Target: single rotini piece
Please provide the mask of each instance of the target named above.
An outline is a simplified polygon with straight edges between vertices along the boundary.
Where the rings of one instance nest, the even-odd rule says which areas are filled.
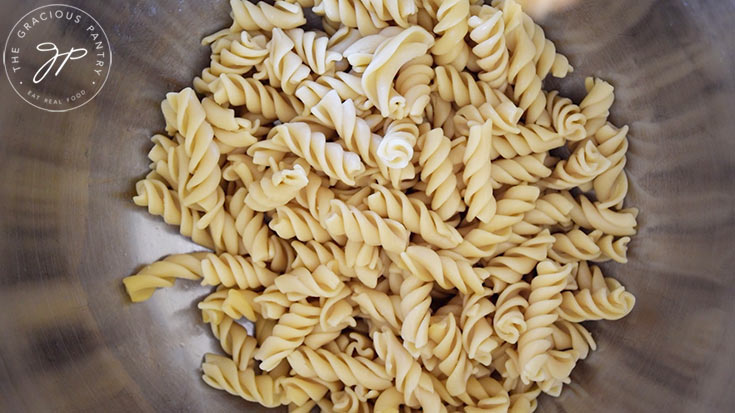
[[[268,211],[287,204],[291,200],[296,197],[300,190],[307,185],[308,164],[306,169],[301,165],[297,163],[288,168],[279,168],[274,164],[264,175],[261,179],[248,185],[248,193],[245,199],[246,205],[255,211],[263,212]]]
[[[544,152],[507,159],[499,159],[492,162],[492,178],[494,186],[507,185],[519,185],[522,183],[535,183],[552,175],[552,171],[547,165],[547,163],[553,163],[555,160]]]
[[[504,192],[497,194],[497,208],[495,216],[487,223],[480,223],[476,226],[472,226],[460,230],[464,235],[464,240],[453,251],[468,259],[477,259],[495,256],[499,245],[509,240],[513,233],[512,226],[522,221],[525,213],[533,209],[540,193],[539,188],[528,185],[518,185],[509,188]]]
[[[465,350],[469,358],[487,366],[492,362],[492,351],[500,345],[500,341],[493,331],[491,315],[495,312],[495,307],[489,298],[493,294],[492,290],[486,288],[483,293],[477,294],[478,293],[469,294],[464,296],[460,319],[462,334],[462,342]]]
[[[202,285],[217,286],[221,284],[229,288],[236,287],[242,289],[256,289],[263,286],[267,287],[273,284],[276,274],[270,270],[261,263],[256,263],[249,257],[245,257],[226,253],[221,255],[209,254],[201,260],[202,280]]]
[[[339,388],[331,383],[327,383],[319,380],[306,379],[298,376],[285,376],[279,378],[277,382],[278,388],[283,390],[283,398],[289,401],[290,405],[301,406],[311,406],[313,409],[313,403],[322,400],[331,389],[335,389]]]
[[[233,109],[225,108],[216,103],[212,98],[208,97],[202,100],[202,106],[206,114],[206,119],[212,126],[214,134],[214,140],[222,154],[229,153],[239,148],[246,148],[256,142],[257,138],[253,134],[260,126],[259,121],[254,123],[248,119],[236,117]]]
[[[503,290],[506,286],[519,282],[523,276],[531,272],[538,262],[545,260],[548,255],[548,251],[555,242],[555,238],[551,236],[549,230],[545,229],[541,233],[517,246],[512,247],[507,250],[502,255],[491,258],[485,268],[490,274],[490,283],[492,283],[494,291],[498,292]]]
[[[199,280],[202,276],[201,260],[206,253],[193,253],[191,254],[178,254],[169,256],[162,260],[153,263],[142,268],[138,273],[128,276],[123,279],[123,283],[132,302],[139,302],[144,301],[150,298],[157,288],[172,287],[176,278],[191,280]]]
[[[333,75],[322,75],[315,81],[308,80],[302,83],[297,89],[295,93],[296,96],[302,103],[306,114],[323,99],[327,94],[333,90],[337,92],[338,97],[343,101],[350,100],[355,107],[356,113],[361,116],[367,116],[370,110],[374,106],[366,98],[362,89],[361,77],[353,73],[339,72]]]
[[[601,253],[600,256],[592,261],[599,262],[604,262],[610,260],[620,263],[628,263],[627,254],[628,244],[632,239],[629,237],[621,237],[617,238],[612,235],[603,235],[596,241]]]
[[[305,339],[304,344],[312,349],[316,349],[324,346],[338,338],[344,329],[356,327],[357,323],[354,317],[355,313],[354,304],[350,298],[353,292],[350,287],[345,287],[336,295],[328,298],[320,297],[321,307],[320,322],[314,329]]]
[[[538,76],[534,56],[536,50],[533,40],[525,29],[518,25],[515,29],[509,28],[506,21],[506,32],[510,31],[507,44],[510,51],[508,74],[508,81],[513,87],[513,99],[525,112],[525,119],[527,124],[537,123],[548,126],[551,122],[546,110],[546,97],[542,90],[542,79]]]
[[[519,132],[517,133],[506,132],[501,135],[493,137],[493,147],[491,153],[491,158],[494,159],[501,157],[507,159],[538,153],[543,153],[555,148],[563,146],[564,142],[564,138],[554,131],[543,126],[534,124],[528,125],[522,125],[517,125]]]
[[[396,389],[403,394],[405,404],[412,407],[420,407],[424,412],[431,413],[446,412],[446,408],[441,401],[440,397],[434,390],[434,386],[430,375],[424,371],[419,363],[413,358],[390,330],[373,334],[373,340],[377,354],[384,361],[386,370],[391,376],[395,377],[395,383]]]
[[[418,9],[415,1],[383,0],[360,0],[366,7],[383,21],[389,21],[391,20],[399,26],[404,27],[408,27],[410,17],[417,13]]]
[[[359,356],[354,357],[343,353],[333,353],[325,349],[314,350],[308,347],[301,347],[288,355],[287,359],[292,369],[300,376],[308,378],[317,378],[329,382],[341,382],[348,386],[362,385],[369,389],[382,390],[389,388],[392,384],[391,379],[384,366],[372,360]]]
[[[224,390],[233,395],[241,397],[247,401],[256,402],[266,407],[278,407],[286,402],[273,377],[267,374],[257,374],[252,367],[245,370],[238,370],[236,363],[230,358],[207,353],[202,367],[203,373],[202,379],[214,389]]]
[[[337,296],[345,286],[336,271],[336,263],[332,262],[320,265],[313,272],[303,267],[295,268],[290,272],[279,276],[275,279],[275,286],[288,297],[291,301],[295,302],[303,299],[307,297],[323,297],[327,298]]]
[[[530,285],[522,281],[507,286],[499,295],[496,302],[496,310],[493,316],[493,326],[498,337],[508,343],[514,344],[518,342],[520,335],[524,333],[526,329],[526,321],[524,317],[524,312],[528,306],[528,302],[526,296],[530,290]]]
[[[400,312],[402,324],[401,323],[400,334],[406,348],[414,355],[418,355],[422,348],[428,344],[431,312],[431,304],[432,300],[430,295],[432,288],[432,284],[408,273],[404,278],[400,286]]]
[[[416,245],[410,245],[400,257],[399,265],[424,282],[434,281],[442,288],[448,290],[456,287],[463,294],[484,292],[483,282],[489,275],[486,270],[472,266],[471,262],[451,251],[435,251],[427,247]]]
[[[585,86],[587,94],[580,104],[581,113],[586,117],[587,121],[585,127],[588,136],[594,136],[600,128],[607,124],[607,120],[609,116],[609,111],[614,102],[614,87],[606,81],[596,78],[588,77],[585,81]]]
[[[389,218],[400,222],[410,231],[420,235],[425,241],[440,248],[447,249],[455,247],[462,241],[462,236],[454,227],[444,222],[438,214],[430,210],[424,203],[417,199],[409,197],[399,190],[393,190],[377,185],[371,185],[374,193],[367,198],[367,204],[370,210],[385,218]]]
[[[524,112],[512,102],[506,99],[494,105],[490,102],[482,104],[478,107],[471,105],[464,106],[457,111],[454,117],[455,134],[462,136],[468,136],[469,132],[471,126],[478,123],[481,124],[491,120],[496,135],[503,134],[520,134],[520,129],[519,120]]]
[[[465,393],[467,389],[467,382],[472,373],[472,365],[463,346],[463,340],[462,332],[457,324],[457,320],[453,314],[449,314],[442,316],[432,316],[429,331],[430,345],[433,355],[439,359],[438,368],[441,372],[447,376],[446,387],[450,395],[455,396]]]
[[[558,320],[552,327],[553,331],[552,338],[554,342],[554,347],[559,350],[566,350],[571,349],[576,351],[579,359],[586,359],[590,351],[596,350],[597,346],[590,332],[583,327],[581,323],[574,323],[564,320]]]
[[[536,201],[534,209],[527,212],[524,216],[523,221],[533,225],[544,226],[555,226],[568,227],[571,223],[570,213],[574,205],[560,193],[554,192],[550,192],[543,195]]]
[[[547,39],[542,28],[531,19],[532,18],[523,12],[522,19],[522,26],[532,41],[535,49],[534,61],[536,65],[536,73],[539,78],[543,80],[550,74],[557,78],[563,78],[573,71],[573,67],[569,63],[568,59],[563,55],[558,53],[554,44],[551,40]]]
[[[385,134],[377,149],[378,164],[381,169],[391,168],[400,169],[405,168],[409,166],[413,157],[413,149],[418,139],[418,126],[408,119],[389,122],[385,129]]]
[[[631,208],[619,211],[614,211],[610,209],[601,207],[598,203],[594,203],[588,199],[585,195],[581,194],[575,199],[569,192],[565,191],[561,193],[567,200],[573,203],[573,207],[569,214],[574,223],[584,228],[593,230],[598,229],[605,234],[620,236],[635,235],[637,223],[636,218],[638,213],[637,209]]]
[[[501,11],[490,6],[484,5],[475,9],[468,21],[470,29],[470,37],[476,44],[471,50],[477,58],[477,64],[482,70],[477,77],[487,82],[490,87],[501,90],[505,89],[508,83],[509,55],[505,40],[505,25]]]
[[[232,288],[227,290],[227,295],[223,303],[222,308],[226,315],[233,319],[238,320],[244,317],[250,321],[255,322],[257,318],[257,313],[254,299],[260,294],[251,290],[245,290]]]
[[[451,147],[451,141],[440,128],[435,128],[420,137],[418,143],[420,151],[418,162],[421,167],[420,180],[426,184],[425,192],[431,199],[430,208],[437,213],[441,219],[446,221],[457,213],[466,210],[457,186],[457,178],[453,171],[453,166],[449,158]]]
[[[473,403],[462,410],[467,413],[507,413],[510,405],[510,398],[508,392],[503,388],[502,384],[495,379],[489,376],[480,378],[472,377],[468,378],[466,394],[471,397]]]
[[[271,86],[263,84],[260,80],[236,74],[224,73],[208,84],[214,99],[220,105],[227,104],[234,106],[242,106],[249,112],[262,115],[267,119],[272,120],[276,119],[282,122],[288,122],[304,111],[303,105],[295,96],[286,94]]]
[[[276,28],[287,29],[299,27],[306,23],[302,8],[299,4],[295,4],[284,1],[276,1],[274,5],[263,2],[254,3],[244,0],[230,0],[230,5],[232,9],[232,13],[233,23],[230,29],[231,32],[239,32],[243,30],[252,31],[261,30],[265,32],[270,32]]]
[[[217,189],[221,178],[221,170],[218,163],[220,156],[219,148],[214,141],[214,131],[211,124],[206,119],[206,112],[199,99],[191,88],[186,88],[181,91],[168,93],[161,106],[167,124],[166,129],[169,134],[173,134],[178,131],[184,138],[184,144],[174,149],[178,157],[178,168],[182,173],[185,169],[189,174],[179,174],[178,189],[181,200],[185,206],[199,205],[206,213],[221,207],[218,201]]]
[[[237,366],[238,370],[243,371],[253,366],[253,355],[257,346],[257,340],[253,337],[249,336],[247,330],[236,322],[233,318],[223,313],[218,317],[212,317],[212,312],[221,311],[216,307],[224,303],[219,296],[228,292],[223,290],[210,294],[199,306],[202,311],[203,317],[205,322],[209,323],[213,334],[220,342],[221,348],[229,355]]]
[[[248,191],[244,188],[240,188],[230,197],[227,209],[235,219],[235,227],[240,236],[245,249],[250,255],[254,262],[264,262],[273,259],[276,254],[278,247],[272,239],[273,235],[266,224],[264,214],[253,210],[245,204],[245,198]]]
[[[377,213],[370,211],[364,211],[336,199],[331,201],[332,211],[326,221],[326,229],[333,237],[345,235],[348,240],[365,243],[372,246],[382,246],[386,251],[398,253],[403,252],[407,246],[410,233],[400,222],[390,219],[383,218]]]
[[[320,307],[304,302],[293,303],[285,314],[280,317],[277,323],[273,328],[272,334],[267,337],[254,355],[254,359],[262,361],[259,366],[262,370],[267,371],[273,370],[283,360],[291,353],[303,344],[305,337],[312,332],[314,328],[319,322]]]
[[[621,208],[624,199],[628,191],[628,179],[624,169],[627,161],[626,154],[629,145],[627,139],[628,127],[617,128],[609,123],[599,129],[594,136],[594,140],[597,145],[598,151],[610,161],[611,166],[604,172],[594,179],[593,184],[596,198],[599,202],[599,207],[604,208],[616,207]]]
[[[395,83],[396,91],[405,98],[406,102],[407,112],[406,116],[416,123],[420,123],[423,121],[425,109],[430,100],[431,89],[430,85],[434,77],[434,71],[432,68],[433,61],[430,55],[424,55],[415,58],[408,62],[399,70]]]
[[[332,239],[330,235],[323,227],[319,220],[312,215],[309,211],[296,205],[286,205],[277,207],[269,226],[278,236],[284,239],[290,239],[295,238],[303,242],[314,240],[321,243],[326,242]],[[335,237],[337,241],[344,241],[344,237]]]
[[[311,71],[309,67],[305,65],[303,60],[294,50],[295,45],[291,38],[281,29],[275,27],[272,31],[272,38],[268,46],[268,56],[263,63],[264,76],[268,78],[272,87],[281,88],[287,95],[292,95],[299,84],[309,77]]]
[[[460,108],[468,105],[479,106],[485,103],[494,101],[498,98],[496,92],[488,82],[475,80],[471,73],[457,70],[454,66],[437,66],[433,69],[435,73],[434,78],[433,88],[445,102],[455,102]]]
[[[590,266],[585,262],[581,262],[577,271],[576,278],[578,287],[578,291],[565,291],[562,295],[562,301],[558,311],[563,319],[573,322],[580,322],[590,320],[617,320],[627,315],[633,308],[635,304],[635,297],[622,286],[617,280],[603,275],[599,267],[595,266]]]
[[[274,127],[269,135],[269,140],[275,148],[283,153],[291,152],[303,158],[314,168],[323,172],[331,178],[340,180],[348,185],[354,185],[356,177],[364,171],[365,167],[358,154],[344,150],[338,143],[327,142],[325,136],[318,132],[312,132],[308,124],[301,122],[291,122]],[[257,151],[258,143],[249,148],[249,153]]]
[[[372,323],[377,325],[382,328],[384,326],[390,328],[394,333],[398,334],[401,330],[400,311],[400,306],[401,300],[400,296],[387,294],[373,289],[355,285],[353,288],[354,293],[351,298],[358,306],[361,313],[369,317]]]
[[[569,265],[562,267],[550,260],[545,260],[537,265],[537,275],[531,280],[531,289],[528,300],[529,304],[524,314],[527,328],[520,336],[518,341],[519,363],[523,383],[534,381],[539,382],[550,378],[545,370],[549,357],[548,351],[552,346],[551,336],[553,332],[551,326],[558,319],[557,311],[562,301],[561,292],[565,287],[573,266]]]
[[[439,36],[431,48],[431,52],[438,65],[451,65],[460,70],[465,67],[469,58],[469,48],[464,39],[467,34],[469,29],[467,21],[470,13],[470,4],[469,0],[452,0],[448,1],[435,1],[438,6],[436,10],[436,24],[433,28],[433,32]]]
[[[406,99],[398,94],[393,86],[395,78],[400,68],[409,61],[417,57],[425,54],[434,43],[434,37],[421,27],[414,26],[404,30],[399,34],[383,42],[376,50],[372,60],[365,70],[362,76],[362,86],[366,96],[380,112],[383,117],[389,117],[393,119],[403,119],[407,114]]]
[[[177,192],[168,188],[162,181],[154,179],[144,179],[136,182],[136,191],[137,195],[133,197],[133,202],[139,206],[146,206],[150,214],[161,216],[167,224],[179,226],[179,232],[183,235],[190,238],[198,244],[208,248],[214,249],[214,243],[209,232],[201,228],[198,224],[200,217],[199,212],[181,205]]]
[[[573,142],[577,142],[587,137],[587,133],[585,126],[587,122],[587,118],[582,112],[580,107],[572,102],[571,99],[560,96],[559,91],[552,91],[547,93],[547,106],[546,110],[550,114],[553,127],[563,139]]]
[[[610,167],[610,161],[604,156],[599,151],[592,141],[588,141],[583,145],[577,147],[568,159],[560,160],[555,166],[550,176],[542,181],[541,185],[552,189],[559,190],[569,189],[583,185],[592,181]]]
[[[210,73],[215,76],[219,76],[222,73],[229,73],[244,74],[248,72],[257,65],[263,62],[268,53],[266,46],[268,39],[263,35],[253,35],[246,31],[242,31],[231,38],[227,37],[219,39],[212,44],[212,52],[210,64]]]
[[[334,69],[335,63],[342,59],[341,53],[330,50],[328,44],[330,40],[327,36],[321,35],[313,31],[305,31],[299,28],[293,29],[285,30],[285,33],[294,44],[294,50],[303,62],[307,64],[311,71],[318,75],[322,75]]]
[[[572,263],[580,261],[592,260],[596,260],[601,257],[601,252],[600,248],[597,244],[603,234],[599,230],[593,231],[588,234],[582,231],[577,227],[565,233],[563,232],[553,234],[555,241],[549,253],[549,257],[560,263]]]
[[[462,178],[466,186],[463,194],[467,210],[465,219],[469,222],[476,219],[486,223],[496,214],[496,201],[493,195],[493,186],[489,184],[492,172],[490,157],[493,127],[492,121],[489,120],[481,124],[475,124],[470,127],[467,144],[463,158],[464,168]]]
[[[334,22],[339,22],[345,26],[357,28],[362,36],[374,34],[378,32],[381,28],[385,27],[389,24],[378,17],[373,11],[369,9],[360,1],[338,0],[315,0],[315,4],[312,10],[315,14],[323,16],[328,20]]]

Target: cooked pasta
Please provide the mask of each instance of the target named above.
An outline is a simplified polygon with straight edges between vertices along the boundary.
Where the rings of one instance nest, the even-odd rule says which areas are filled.
[[[145,266],[122,281],[132,302],[163,299],[153,293],[183,278],[214,289],[196,305],[225,356],[207,354],[202,365],[203,380],[212,387],[266,407],[288,406],[289,412],[321,411],[355,413],[384,412],[534,412],[540,393],[559,396],[577,364],[588,358],[597,345],[582,321],[620,319],[632,311],[636,298],[617,280],[604,276],[597,262],[626,263],[630,238],[638,231],[637,210],[624,205],[629,185],[625,170],[629,128],[608,122],[615,97],[613,85],[595,77],[585,79],[586,96],[578,103],[556,90],[543,90],[545,77],[565,77],[574,69],[519,0],[494,0],[491,5],[475,0],[280,0],[273,3],[230,0],[232,25],[202,39],[209,52],[209,64],[188,88],[167,95],[161,104],[165,129],[151,137],[148,174],[136,183],[133,202],[178,228],[180,233],[210,251],[175,254]],[[318,17],[306,24],[307,7]]]

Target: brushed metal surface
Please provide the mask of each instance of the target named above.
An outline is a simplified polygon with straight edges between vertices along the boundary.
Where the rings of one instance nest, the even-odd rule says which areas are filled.
[[[65,113],[44,113],[21,101],[4,78],[0,83],[0,332],[0,412],[158,411],[187,412],[258,409],[224,393],[210,389],[199,379],[201,354],[218,349],[193,305],[208,292],[194,283],[181,282],[143,304],[131,305],[125,297],[120,280],[142,265],[172,253],[193,249],[175,230],[131,203],[134,181],[146,173],[149,136],[164,126],[158,106],[166,91],[184,88],[207,62],[207,49],[200,46],[200,37],[228,24],[228,2],[159,0],[113,1],[67,0],[92,14],[107,32],[113,52],[113,67],[104,90],[87,106]],[[601,347],[573,372],[574,383],[557,399],[542,397],[540,412],[727,412],[735,405],[735,184],[735,43],[731,32],[735,17],[734,0],[588,0],[565,14],[548,17],[544,27],[577,68],[573,76],[561,83],[563,92],[580,98],[584,75],[598,75],[611,81],[618,89],[613,121],[632,125],[628,170],[632,182],[628,203],[641,208],[641,230],[631,245],[629,265],[605,267],[639,298],[634,312],[622,321],[589,324]],[[1,0],[0,31],[3,37],[21,15],[45,2]]]

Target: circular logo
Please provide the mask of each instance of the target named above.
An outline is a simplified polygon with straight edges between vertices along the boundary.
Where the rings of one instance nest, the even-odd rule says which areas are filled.
[[[3,60],[6,73],[13,88],[20,97],[30,104],[40,109],[53,112],[62,112],[78,108],[93,99],[105,84],[111,66],[111,52],[109,42],[103,29],[93,17],[81,9],[72,6],[60,4],[52,4],[35,9],[25,15],[15,24],[6,41],[3,53]]]

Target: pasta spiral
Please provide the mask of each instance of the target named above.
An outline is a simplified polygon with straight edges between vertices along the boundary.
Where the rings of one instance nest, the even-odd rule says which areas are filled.
[[[275,279],[275,284],[278,289],[285,294],[289,300],[296,302],[307,297],[325,297],[327,298],[336,296],[345,286],[335,271],[335,266],[331,264],[322,264],[312,272],[302,267],[293,269],[290,273],[282,274]]]
[[[296,205],[281,206],[276,208],[276,212],[269,224],[270,228],[283,239],[288,239],[295,238],[303,242],[314,240],[318,242],[325,242],[331,239],[330,235],[322,226],[318,219],[313,216],[309,211]],[[339,236],[335,238],[342,240]]]
[[[298,27],[306,23],[301,6],[284,1],[276,1],[274,5],[263,2],[255,4],[245,0],[230,0],[230,5],[232,9],[233,24],[230,30],[232,32],[261,30],[269,32],[276,28],[287,29]]]
[[[198,212],[181,205],[178,195],[175,191],[169,189],[164,183],[159,180],[153,179],[144,179],[136,182],[136,191],[137,195],[133,198],[134,203],[139,206],[145,206],[152,215],[160,215],[167,224],[179,226],[179,232],[183,235],[190,238],[198,244],[208,248],[214,248],[214,243],[210,234],[198,225],[200,216]]]
[[[295,44],[284,31],[275,27],[272,31],[272,39],[269,44],[269,55],[263,63],[263,67],[272,86],[281,88],[287,94],[292,95],[298,85],[310,76],[310,68],[304,64],[302,59],[294,51]]]
[[[257,138],[253,135],[259,127],[259,121],[254,123],[249,120],[235,116],[235,111],[231,109],[221,107],[212,99],[208,97],[202,100],[202,106],[205,111],[207,121],[212,125],[215,141],[221,154],[229,153],[239,148],[245,148],[256,142]]]
[[[405,98],[406,102],[406,116],[414,122],[419,123],[423,121],[425,109],[429,102],[431,89],[430,85],[434,75],[434,71],[431,67],[433,63],[432,59],[430,55],[423,55],[415,58],[405,64],[399,71],[395,81],[395,87],[397,92]]]
[[[254,262],[263,262],[268,261],[274,258],[279,248],[276,241],[273,241],[272,234],[265,222],[264,214],[256,212],[247,206],[244,201],[248,191],[244,188],[239,188],[230,198],[228,204],[228,210],[235,219],[235,227],[240,236],[245,249],[250,255]]]
[[[572,269],[570,265],[562,267],[552,261],[546,260],[538,264],[536,277],[531,281],[531,291],[528,299],[529,305],[524,313],[527,327],[518,340],[519,360],[521,371],[521,378],[524,383],[532,381],[541,381],[547,379],[549,375],[544,371],[549,355],[545,352],[552,347],[551,337],[552,331],[551,326],[557,318],[556,312],[562,300],[561,292],[565,286]]]
[[[222,308],[218,308],[222,303],[221,296],[227,291],[217,291],[206,298],[198,305],[202,310],[204,321],[209,323],[214,336],[219,340],[223,351],[232,357],[232,361],[237,365],[238,370],[242,371],[251,367],[253,363],[252,357],[257,345],[257,340],[253,337],[249,336],[245,328],[238,324],[230,317],[224,313],[216,317],[211,317],[212,312],[221,312]],[[208,309],[209,305],[213,301],[219,302]]]
[[[157,288],[170,287],[174,285],[174,280],[178,278],[192,280],[198,280],[202,275],[202,271],[200,261],[204,254],[202,253],[196,253],[192,254],[178,254],[169,256],[162,260],[148,265],[141,269],[138,273],[124,278],[123,283],[129,296],[133,302],[139,302],[144,301],[150,298]]]
[[[399,34],[387,40],[378,47],[372,60],[365,70],[362,76],[362,85],[366,96],[380,112],[383,117],[389,117],[393,119],[403,119],[407,114],[405,98],[397,93],[393,86],[396,75],[400,67],[414,58],[425,54],[434,42],[433,36],[418,26],[414,26],[404,30]]]
[[[590,77],[585,80],[585,86],[587,91],[587,95],[582,101],[579,106],[583,114],[587,120],[585,127],[588,136],[594,136],[600,128],[606,124],[609,114],[609,110],[614,102],[614,89],[612,85],[600,79]]]
[[[458,231],[453,227],[445,223],[438,214],[432,211],[420,200],[410,198],[400,191],[390,189],[377,185],[370,186],[375,192],[367,198],[367,204],[370,210],[385,218],[389,218],[400,222],[410,231],[421,235],[424,240],[440,248],[453,248],[461,242],[462,238]]]
[[[482,293],[484,289],[482,283],[490,275],[485,271],[479,268],[473,267],[471,263],[460,256],[450,251],[434,251],[427,247],[412,245],[407,248],[405,252],[401,254],[400,264],[418,278],[425,282],[435,281],[444,289],[456,288],[465,295],[471,292]]]
[[[615,211],[605,208],[600,207],[598,203],[594,203],[585,196],[580,194],[576,200],[570,193],[565,191],[561,193],[567,200],[573,203],[573,207],[570,213],[572,220],[578,225],[584,228],[591,229],[598,229],[606,234],[620,236],[632,235],[636,232],[635,228],[637,224],[636,219],[637,213],[637,209],[628,209],[619,211]]]
[[[362,385],[369,389],[383,390],[392,386],[391,378],[385,370],[384,366],[376,362],[360,356],[354,357],[341,353],[336,354],[324,349],[313,350],[307,347],[302,347],[288,355],[287,359],[291,367],[298,375],[309,378],[316,378],[330,382],[341,381],[347,386]]]
[[[219,105],[228,104],[232,106],[244,106],[248,112],[261,114],[268,119],[277,119],[283,122],[287,122],[303,112],[303,105],[295,96],[284,94],[272,86],[266,85],[254,78],[246,78],[240,75],[228,73],[223,73],[209,84],[214,99]]]
[[[417,354],[422,348],[428,344],[431,312],[430,308],[432,299],[430,295],[432,286],[429,282],[423,281],[417,277],[412,275],[408,275],[404,278],[400,288],[400,311],[402,324],[400,331],[401,336],[404,342],[404,346],[412,353]]]
[[[548,159],[546,153],[536,153],[529,155],[516,157],[509,159],[500,159],[493,162],[492,175],[493,181],[497,184],[514,185],[518,185],[522,183],[535,183],[552,175],[552,170],[545,165]]]
[[[207,354],[202,365],[203,379],[207,384],[216,389],[224,390],[233,395],[239,396],[246,400],[259,403],[267,407],[276,407],[284,403],[284,400],[274,378],[267,374],[256,374],[254,369],[238,370],[236,363],[231,359],[213,354]]]
[[[435,57],[437,64],[444,65],[451,65],[460,70],[464,68],[469,57],[469,49],[464,39],[468,31],[468,25],[467,21],[470,13],[470,4],[469,0],[451,0],[447,1],[436,1],[437,6],[436,17],[437,22],[433,29],[434,33],[441,35],[431,48],[431,52]]]
[[[429,330],[429,334],[433,355],[440,360],[437,366],[439,370],[447,376],[447,380],[446,387],[450,395],[455,396],[465,393],[467,388],[467,382],[472,372],[472,367],[462,343],[462,332],[458,326],[454,315],[448,314],[444,316],[435,316],[431,318],[431,324]]]
[[[453,171],[453,165],[448,158],[451,150],[451,141],[443,134],[442,130],[437,128],[419,137],[418,145],[420,152],[418,161],[421,168],[420,180],[426,184],[425,194],[431,198],[430,208],[437,213],[442,220],[447,220],[458,212],[462,212],[465,208],[457,186],[457,178]]]
[[[543,185],[549,188],[559,190],[569,189],[583,185],[592,181],[610,167],[610,161],[601,154],[593,142],[589,141],[586,144],[578,146],[568,159],[559,161],[553,170],[550,176],[542,181]]]
[[[587,120],[586,116],[582,113],[580,107],[567,98],[561,97],[558,91],[552,91],[547,94],[547,111],[550,115],[554,129],[558,132],[560,136],[569,141],[575,142],[583,139],[588,136],[585,127]]]
[[[531,272],[538,262],[545,260],[549,249],[555,241],[555,237],[551,236],[549,230],[545,229],[541,233],[517,246],[508,249],[501,255],[490,259],[485,269],[490,272],[490,279],[496,292],[500,291],[510,284],[514,284],[519,282],[525,274]]]
[[[492,290],[486,288],[483,293],[476,294],[464,295],[460,321],[462,333],[462,343],[468,357],[486,366],[490,364],[492,360],[492,351],[501,344],[498,339],[494,334],[491,315],[495,312],[495,307],[488,297],[492,296]]]
[[[378,33],[377,32],[388,24],[379,18],[374,12],[370,10],[360,1],[338,0],[315,0],[315,4],[312,10],[315,14],[324,16],[329,20],[336,22],[340,22],[345,26],[357,28],[362,36]]]
[[[405,404],[416,407],[421,406],[424,412],[433,413],[446,411],[446,407],[443,406],[439,397],[434,391],[434,387],[431,378],[411,356],[394,335],[389,331],[373,334],[373,341],[378,355],[385,363],[386,371],[395,377],[395,385],[399,392],[403,393]]]
[[[216,286],[221,285],[230,288],[235,286],[241,289],[254,289],[259,287],[272,285],[277,275],[261,264],[254,263],[252,259],[226,253],[221,255],[209,254],[201,260],[202,280],[202,285]]]
[[[385,293],[371,289],[365,288],[358,285],[353,287],[355,293],[352,298],[357,304],[362,314],[368,315],[377,326],[390,328],[394,333],[398,334],[401,328],[399,315],[401,311],[401,300],[399,296],[395,295],[389,295]]]
[[[491,102],[497,98],[495,90],[493,90],[489,83],[475,80],[473,76],[469,73],[457,70],[454,66],[438,66],[434,68],[435,74],[433,88],[444,101],[457,103],[458,106],[463,107],[468,105],[479,106],[487,102]]]
[[[267,39],[264,35],[251,36],[247,31],[243,31],[238,35],[231,39],[224,38],[218,46],[212,43],[212,53],[210,67],[210,73],[215,76],[225,73],[245,74],[264,60],[268,53],[266,47]]]
[[[248,193],[245,199],[246,205],[255,211],[263,212],[268,211],[286,204],[294,198],[302,188],[306,186],[308,182],[307,177],[308,170],[298,164],[294,164],[290,169],[271,168],[259,181],[254,182],[248,186]]]
[[[477,77],[487,82],[490,87],[502,90],[507,86],[508,78],[509,55],[505,42],[505,27],[502,12],[490,6],[485,5],[478,8],[469,19],[470,37],[476,44],[471,51],[478,57],[477,64],[482,70]]]
[[[519,282],[507,286],[499,295],[496,302],[496,310],[493,316],[493,326],[498,337],[507,342],[513,344],[517,343],[520,336],[526,329],[526,321],[524,317],[524,313],[529,304],[525,296],[530,290],[530,285],[525,282]]]
[[[541,153],[563,146],[564,142],[564,138],[550,129],[534,124],[525,126],[518,124],[518,133],[506,132],[499,136],[494,136],[491,154],[492,159],[499,157],[510,159],[515,157]]]
[[[322,75],[334,69],[335,63],[342,59],[342,54],[328,49],[329,38],[325,36],[318,36],[316,32],[308,31],[298,28],[285,30],[285,33],[294,44],[294,51],[311,70],[315,74]]]
[[[488,121],[480,125],[474,125],[470,127],[469,135],[463,159],[464,169],[462,177],[466,187],[464,191],[464,200],[467,207],[466,220],[471,221],[476,218],[483,222],[488,222],[494,215],[496,211],[496,201],[493,195],[493,187],[488,185],[491,175],[490,155],[492,144],[492,122]]]
[[[262,361],[259,366],[262,370],[267,371],[273,370],[277,365],[302,344],[306,336],[311,333],[319,321],[320,307],[303,302],[292,304],[288,311],[284,315],[279,318],[278,322],[273,328],[272,334],[267,337],[254,355],[254,359]]]
[[[566,291],[562,293],[562,301],[558,311],[563,319],[573,322],[580,322],[590,320],[617,320],[628,314],[632,309],[635,303],[635,297],[631,294],[616,280],[608,277],[604,277],[599,267],[591,266],[583,262],[580,266],[576,276],[579,290],[574,292]]]
[[[628,142],[627,138],[628,126],[619,129],[608,123],[597,131],[594,137],[595,142],[600,153],[608,159],[611,166],[605,171],[594,179],[593,184],[595,194],[601,208],[609,208],[614,206],[620,209],[624,198],[628,191],[628,180],[626,174],[623,170],[627,162],[625,154],[628,148]]]
[[[374,246],[382,246],[387,251],[400,253],[405,250],[408,243],[409,232],[402,224],[394,220],[381,218],[377,213],[370,211],[362,211],[355,207],[338,200],[332,200],[331,204],[333,212],[328,217],[326,221],[326,230],[333,236],[345,235],[348,240],[365,243]]]
[[[325,136],[318,132],[312,132],[309,126],[302,122],[291,122],[274,127],[269,135],[269,139],[275,148],[283,153],[292,152],[298,156],[302,157],[314,168],[325,173],[331,178],[340,180],[349,185],[354,185],[356,177],[366,170],[358,154],[346,151],[337,143],[327,142]],[[258,150],[256,144],[249,149],[249,153],[253,153]]]

